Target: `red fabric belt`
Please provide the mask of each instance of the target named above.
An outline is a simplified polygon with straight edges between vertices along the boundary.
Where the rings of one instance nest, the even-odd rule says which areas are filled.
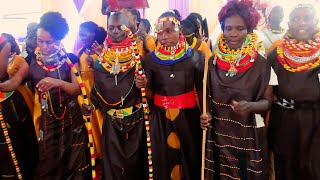
[[[163,96],[156,94],[154,96],[154,104],[157,106],[164,108],[180,108],[178,109],[191,108],[196,107],[197,105],[195,94],[195,92],[194,90],[187,93],[175,96]]]

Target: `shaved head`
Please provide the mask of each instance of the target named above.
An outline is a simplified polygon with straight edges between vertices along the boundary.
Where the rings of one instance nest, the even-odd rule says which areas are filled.
[[[108,20],[108,35],[112,42],[119,43],[123,41],[127,36],[127,33],[121,29],[121,26],[124,25],[128,27],[129,24],[126,16],[123,14],[119,12],[114,12],[116,13],[112,14]]]

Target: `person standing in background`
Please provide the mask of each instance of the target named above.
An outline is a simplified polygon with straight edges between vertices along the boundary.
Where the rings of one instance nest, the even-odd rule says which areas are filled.
[[[25,58],[27,63],[30,64],[31,61],[36,57],[34,52],[37,46],[37,34],[38,23],[32,22],[33,23],[29,23],[27,27],[27,34],[25,42],[25,46],[22,49],[22,53],[21,53],[24,58]]]
[[[77,55],[80,59],[80,75],[85,86],[86,91],[88,100],[90,101],[90,94],[94,84],[94,76],[93,69],[94,61],[97,61],[98,56],[95,52],[92,47],[94,43],[99,43],[97,44],[102,45],[107,35],[107,33],[103,27],[100,27],[95,23],[91,21],[88,21],[81,24],[79,30],[79,37],[84,45],[77,53]],[[94,145],[95,152],[97,160],[97,165],[102,158],[101,140],[102,136],[102,126],[103,118],[101,113],[98,109],[92,112],[91,118],[92,130]],[[78,98],[78,102],[81,107],[84,102],[84,98],[81,94]]]
[[[284,28],[281,27],[281,24],[284,17],[284,12],[282,7],[280,6],[274,6],[271,5],[267,7],[265,15],[266,17],[267,22],[266,27],[261,30],[261,32],[263,35],[263,37],[261,37],[262,42],[263,41],[266,51],[267,55],[269,51],[269,49],[274,42],[280,39],[284,36],[286,32]]]
[[[127,27],[131,30],[135,37],[138,45],[140,56],[144,57],[150,52],[154,51],[154,50],[156,47],[155,41],[153,37],[151,35],[147,34],[144,32],[139,30],[140,21],[141,21],[140,13],[137,9],[133,8],[124,8],[120,10],[122,11],[121,12],[127,16],[129,23],[129,27]]]

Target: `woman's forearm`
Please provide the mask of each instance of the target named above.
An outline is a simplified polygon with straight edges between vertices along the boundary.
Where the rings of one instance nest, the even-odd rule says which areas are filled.
[[[71,95],[79,95],[81,94],[81,90],[79,86],[79,84],[75,83],[70,83],[62,80],[58,80],[60,85],[59,86],[62,90]]]

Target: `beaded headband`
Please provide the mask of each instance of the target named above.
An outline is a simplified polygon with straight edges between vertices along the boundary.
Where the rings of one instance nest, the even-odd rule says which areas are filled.
[[[170,10],[172,9],[168,10],[165,12],[170,12],[174,14],[177,14],[173,11],[175,10]]]
[[[313,5],[311,4],[306,3],[304,4],[299,4],[294,7],[294,9],[303,8],[307,8],[314,9]]]
[[[316,9],[312,4],[308,3],[302,3],[304,4],[299,4],[294,7],[291,11],[289,16],[291,19],[291,17],[293,13],[293,11],[294,11],[301,8],[307,8],[313,11],[314,12],[313,17],[314,15],[315,19],[318,19],[318,14]]]
[[[167,21],[170,21],[174,23],[175,25],[175,31],[179,31],[180,25],[180,21],[173,17],[166,17],[158,19],[156,24],[155,25],[155,33],[159,33],[163,31],[163,23]]]

